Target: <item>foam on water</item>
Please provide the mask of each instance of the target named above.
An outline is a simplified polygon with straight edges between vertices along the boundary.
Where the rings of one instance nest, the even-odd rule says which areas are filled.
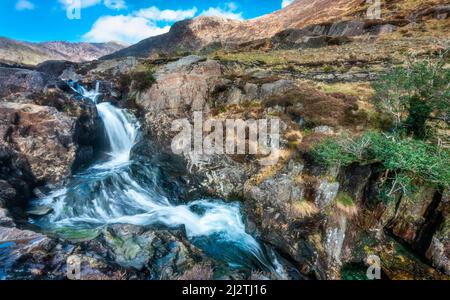
[[[121,223],[137,225],[161,225],[175,229],[183,224],[188,238],[214,256],[227,262],[230,266],[262,269],[275,273],[280,277],[284,277],[281,266],[268,256],[261,246],[251,235],[247,234],[238,203],[226,203],[218,199],[202,199],[185,204],[173,203],[160,184],[161,180],[158,170],[151,166],[130,160],[130,154],[138,136],[139,125],[136,119],[123,110],[105,102],[96,105],[104,124],[110,147],[108,160],[97,164],[81,173],[74,176],[64,188],[53,192],[46,197],[34,201],[34,206],[47,206],[52,208],[52,213],[31,221],[46,230],[55,231],[66,228],[98,228],[108,224]],[[99,93],[98,84],[95,91],[87,91],[79,85],[75,90],[96,103]],[[134,176],[136,170],[141,175],[139,179]]]

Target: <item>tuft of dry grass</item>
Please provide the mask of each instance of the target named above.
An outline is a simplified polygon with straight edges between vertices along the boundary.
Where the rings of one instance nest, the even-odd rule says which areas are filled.
[[[292,219],[299,219],[307,217],[310,217],[318,213],[319,211],[318,207],[313,203],[309,201],[302,199],[302,200],[294,202],[291,206],[291,211],[290,211]]]
[[[359,108],[357,104],[358,98],[352,95],[348,95],[340,93],[332,93],[328,94],[318,90],[313,86],[305,82],[281,95],[277,95],[270,97],[263,101],[264,107],[271,107],[278,106],[285,107],[288,115],[299,118],[302,117],[307,125],[311,125],[316,126],[320,125],[337,126],[353,126],[366,123],[364,117],[358,118],[356,114]]]
[[[351,197],[345,193],[339,193],[336,199],[336,205],[337,209],[349,217],[352,217],[358,214],[358,209],[356,205]]]
[[[332,94],[339,93],[358,97],[361,101],[369,101],[373,97],[374,91],[371,85],[371,83],[367,82],[350,82],[328,83],[324,83],[322,82],[317,84],[318,88],[322,91],[328,94]]]

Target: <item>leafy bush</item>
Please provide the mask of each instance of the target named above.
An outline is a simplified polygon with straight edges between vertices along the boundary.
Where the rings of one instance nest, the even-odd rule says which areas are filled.
[[[156,78],[154,76],[154,70],[151,68],[148,69],[144,71],[142,71],[134,72],[131,77],[133,82],[133,85],[136,90],[140,92],[144,91],[150,88],[156,82]]]
[[[396,136],[391,136],[380,133],[368,132],[361,137],[354,139],[344,137],[333,139],[328,139],[322,143],[314,147],[311,153],[316,160],[320,163],[329,166],[347,166],[353,163],[367,164],[368,163],[379,163],[392,175],[384,181],[389,184],[389,189],[386,194],[391,196],[398,192],[411,192],[414,186],[414,182],[420,181],[441,189],[450,187],[450,152],[446,149],[442,149],[436,146],[428,144],[423,141],[410,138],[402,139]]]
[[[381,78],[374,86],[375,92],[374,103],[379,110],[392,116],[394,120],[396,130],[404,128],[416,138],[424,139],[426,136],[426,129],[427,121],[433,118],[444,120],[448,120],[449,105],[450,97],[450,69],[445,67],[445,59],[448,54],[448,50],[437,60],[430,59],[423,61],[416,61],[411,63],[405,67],[397,67],[393,69]]]
[[[338,140],[331,138],[327,138],[325,141],[319,144],[312,149],[311,153],[316,160],[323,165],[330,166],[347,166],[358,160],[355,156],[350,153],[346,152],[341,145]]]

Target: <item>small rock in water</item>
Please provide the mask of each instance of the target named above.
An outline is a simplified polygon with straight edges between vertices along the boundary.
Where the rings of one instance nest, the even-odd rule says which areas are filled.
[[[40,207],[36,207],[28,211],[29,216],[30,215],[37,216],[44,216],[49,214],[54,211],[53,210],[51,207],[41,206]]]

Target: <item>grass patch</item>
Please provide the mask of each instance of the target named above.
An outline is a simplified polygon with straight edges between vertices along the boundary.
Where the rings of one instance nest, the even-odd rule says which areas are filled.
[[[131,74],[131,81],[132,79],[134,89],[138,91],[138,92],[142,92],[151,88],[152,86],[156,81],[156,79],[154,75],[154,69],[150,67],[149,66],[146,70],[140,71],[136,71]]]
[[[307,217],[310,217],[318,213],[319,211],[318,207],[313,203],[304,199],[302,199],[302,200],[294,202],[291,207],[291,217],[294,219],[299,219]]]
[[[374,93],[373,89],[370,83],[366,82],[358,82],[354,83],[350,82],[344,82],[342,83],[334,83],[330,84],[324,83],[318,83],[318,88],[322,91],[328,94],[332,94],[339,93],[358,97],[361,101],[369,101],[372,97]]]
[[[353,200],[348,194],[340,192],[336,198],[336,206],[340,211],[344,213],[348,216],[350,217],[356,215],[358,211],[357,207]]]

